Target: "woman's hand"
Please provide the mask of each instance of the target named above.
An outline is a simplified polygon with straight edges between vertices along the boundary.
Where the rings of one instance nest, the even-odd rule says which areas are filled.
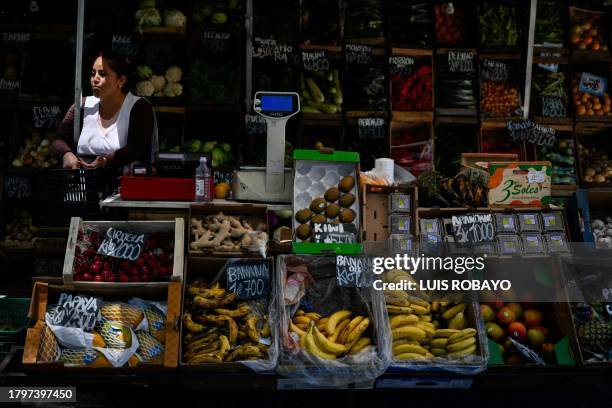
[[[81,166],[81,162],[72,152],[68,152],[63,155],[62,161],[63,159],[63,168],[66,169],[77,169]]]
[[[87,163],[81,160],[80,162],[83,167],[87,169],[94,169],[100,167],[105,167],[107,163],[107,161],[106,157],[102,156],[97,156],[91,163]]]

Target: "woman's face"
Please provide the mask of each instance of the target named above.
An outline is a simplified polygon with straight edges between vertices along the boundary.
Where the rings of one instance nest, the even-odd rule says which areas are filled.
[[[124,76],[118,78],[116,72],[111,69],[102,57],[98,57],[94,62],[91,73],[91,77],[90,80],[94,96],[100,98],[104,98],[117,93],[121,92],[121,88],[126,80]]]

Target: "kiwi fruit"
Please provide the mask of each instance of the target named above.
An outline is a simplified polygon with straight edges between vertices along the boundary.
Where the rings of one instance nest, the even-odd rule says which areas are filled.
[[[311,236],[312,232],[312,227],[308,224],[302,224],[297,228],[296,233],[298,238],[302,240],[306,240]]]
[[[311,219],[311,223],[315,224],[316,223],[320,224],[325,223],[327,222],[327,218],[325,214],[317,214]]]
[[[313,213],[310,209],[306,208],[303,209],[298,211],[295,216],[296,220],[301,223],[304,223],[308,221],[312,218],[313,214]]]
[[[351,209],[343,209],[340,214],[340,220],[343,222],[348,223],[353,222],[356,216],[355,212]]]
[[[325,211],[326,207],[326,202],[324,198],[316,198],[311,202],[310,206],[310,210],[311,210],[315,213],[319,214]]]
[[[324,195],[324,198],[330,203],[337,201],[340,196],[340,190],[336,187],[332,187],[327,190]]]
[[[346,176],[341,179],[341,180],[338,186],[338,187],[342,192],[346,193],[350,192],[353,188],[355,184],[355,178],[352,176]]]
[[[333,219],[337,217],[340,214],[341,208],[339,205],[334,203],[335,204],[329,204],[326,209],[326,214],[328,218]]]
[[[340,198],[339,203],[341,207],[348,208],[353,204],[355,200],[355,196],[350,193],[349,193],[342,195]]]

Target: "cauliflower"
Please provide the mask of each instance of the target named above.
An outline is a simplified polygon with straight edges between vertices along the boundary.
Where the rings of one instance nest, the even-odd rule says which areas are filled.
[[[145,65],[140,65],[136,67],[136,75],[138,79],[145,80],[150,78],[153,73],[152,69],[149,66]]]
[[[165,86],[164,91],[164,95],[168,97],[176,97],[181,95],[183,87],[180,83],[175,82],[173,83],[169,83]]]
[[[152,27],[161,26],[162,20],[158,10],[154,8],[147,8],[143,9],[139,9],[135,14],[135,19],[137,27],[141,32],[141,27]]]
[[[150,79],[150,80],[154,87],[155,91],[155,92],[159,92],[163,90],[166,84],[166,80],[164,76],[158,75],[152,75]]]
[[[166,70],[165,77],[168,82],[169,83],[180,82],[182,78],[182,70],[177,66],[172,66]]]
[[[155,91],[155,89],[153,84],[150,80],[146,80],[144,81],[140,81],[136,83],[135,87],[135,91],[136,95],[141,96],[148,97],[153,95]]]
[[[164,23],[167,27],[185,27],[186,23],[186,17],[181,11],[173,9],[168,9],[163,11]]]

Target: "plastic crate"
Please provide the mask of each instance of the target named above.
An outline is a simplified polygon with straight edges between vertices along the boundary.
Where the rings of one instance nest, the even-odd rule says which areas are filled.
[[[85,219],[94,218],[99,218],[100,210],[100,201],[117,189],[119,177],[118,170],[103,168],[96,169],[52,169],[41,173],[39,180],[38,196],[39,208],[36,212],[40,219],[36,220],[38,224],[51,226],[60,225],[69,225],[71,217],[77,216]]]
[[[25,339],[26,329],[29,323],[28,314],[30,298],[0,298],[0,362],[7,355],[13,345],[18,344],[23,344]],[[6,326],[11,326],[10,328]]]

